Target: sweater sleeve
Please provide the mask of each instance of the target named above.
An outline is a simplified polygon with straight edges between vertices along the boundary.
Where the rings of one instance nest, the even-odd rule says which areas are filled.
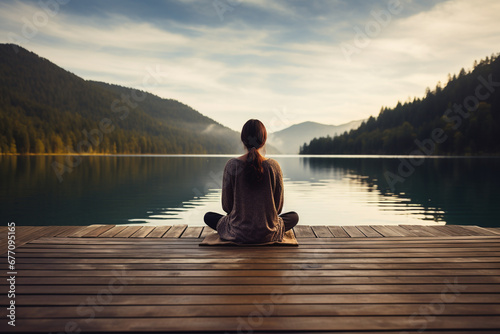
[[[233,176],[234,172],[232,170],[232,166],[234,166],[229,160],[225,167],[223,175],[222,190],[222,208],[227,214],[231,213],[233,206],[234,199]]]
[[[284,199],[284,194],[283,177],[282,172],[280,167],[276,162],[275,175],[275,180],[274,199],[275,205],[277,212],[278,215],[282,212]]]

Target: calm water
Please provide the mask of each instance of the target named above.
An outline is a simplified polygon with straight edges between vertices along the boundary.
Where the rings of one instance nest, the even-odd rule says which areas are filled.
[[[202,216],[207,211],[221,211],[220,203],[222,170],[229,156],[134,156],[82,157],[81,163],[63,174],[60,183],[52,166],[53,161],[64,163],[65,157],[44,156],[38,157],[12,157],[0,156],[0,212],[2,224],[13,221],[20,225],[148,224],[159,225],[183,224],[203,225]],[[411,175],[391,189],[384,175],[387,170],[397,175],[400,162],[397,158],[275,156],[283,169],[285,180],[285,210],[294,210],[299,213],[302,225],[451,224],[489,226],[500,226],[500,191],[500,158],[427,158]]]

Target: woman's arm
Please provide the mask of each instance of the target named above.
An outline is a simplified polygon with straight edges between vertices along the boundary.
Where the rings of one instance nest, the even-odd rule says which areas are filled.
[[[275,182],[274,201],[278,216],[281,212],[282,212],[284,199],[284,194],[283,177],[281,169],[278,163],[276,163],[275,178]]]
[[[232,211],[234,198],[233,195],[234,190],[233,187],[233,182],[234,178],[233,176],[234,172],[231,167],[231,163],[229,161],[226,164],[223,175],[222,190],[222,207],[224,211],[228,214]]]

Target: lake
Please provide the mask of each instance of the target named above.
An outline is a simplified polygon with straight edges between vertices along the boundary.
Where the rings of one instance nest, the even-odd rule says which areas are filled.
[[[222,171],[229,156],[84,156],[58,178],[52,166],[54,162],[67,165],[66,156],[0,156],[0,208],[2,225],[12,220],[18,225],[79,225],[102,224],[203,225],[203,216],[206,211],[222,211],[220,203]],[[293,210],[299,212],[301,225],[380,225],[403,224],[440,224],[477,225],[485,227],[500,227],[500,158],[425,158],[404,177],[398,171],[402,161],[396,157],[338,156],[271,156],[281,164],[285,180],[285,211]],[[388,172],[401,178],[391,189],[386,177]]]

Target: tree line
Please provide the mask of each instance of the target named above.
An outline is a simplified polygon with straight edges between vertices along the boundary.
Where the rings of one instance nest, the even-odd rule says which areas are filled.
[[[315,138],[309,143],[304,143],[300,150],[300,154],[400,154],[404,155],[418,153],[437,155],[496,155],[500,153],[500,53],[475,62],[472,69],[468,71],[462,68],[458,75],[448,75],[448,82],[444,87],[439,82],[434,89],[427,88],[425,96],[404,103],[398,102],[394,108],[382,107],[378,117],[371,117],[358,128],[338,136]],[[433,140],[437,136],[439,140]]]
[[[164,99],[142,91],[134,91],[142,96],[141,100],[131,103],[123,98],[131,94],[133,89],[109,84],[87,81],[16,45],[19,52],[15,53],[12,44],[0,44],[0,154],[86,153],[119,154],[151,153],[156,154],[201,153],[234,153],[237,149],[237,133],[219,124],[186,105],[171,99]],[[218,131],[203,131],[215,127]]]

